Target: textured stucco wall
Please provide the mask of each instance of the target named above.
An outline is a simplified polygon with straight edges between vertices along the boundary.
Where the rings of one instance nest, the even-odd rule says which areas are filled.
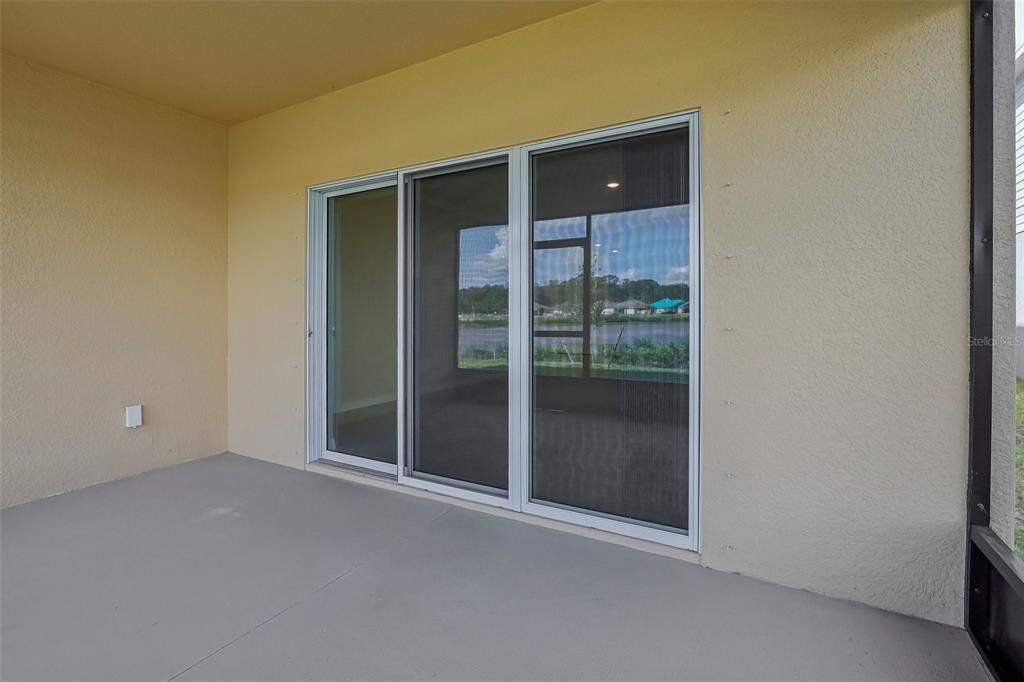
[[[229,308],[229,449],[295,467],[303,466],[306,185],[697,107],[703,111],[705,230],[703,561],[707,565],[954,624],[962,624],[967,423],[968,245],[968,16],[966,3],[612,3],[595,5],[239,125],[230,129]]]
[[[0,495],[5,506],[226,450],[226,312],[227,128],[5,56],[2,62],[2,135],[0,145],[2,181],[0,286],[2,310],[0,325]],[[143,402],[145,426],[133,431],[124,428],[124,405]]]

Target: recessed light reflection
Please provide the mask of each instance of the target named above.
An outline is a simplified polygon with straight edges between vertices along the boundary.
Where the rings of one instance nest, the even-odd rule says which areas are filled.
[[[612,189],[618,188],[621,184],[618,182],[610,182],[606,184],[606,187]]]

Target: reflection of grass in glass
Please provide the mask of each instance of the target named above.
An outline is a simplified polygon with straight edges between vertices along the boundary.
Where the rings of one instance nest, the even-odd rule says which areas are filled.
[[[684,321],[689,319],[689,312],[682,313],[634,315],[619,314],[603,315],[598,319],[593,320],[595,324],[631,323],[652,322],[662,323]]]
[[[685,321],[689,320],[689,312],[680,314],[666,314],[630,315],[618,314],[595,317],[592,321],[592,325],[598,325],[628,323],[667,323]],[[508,315],[479,315],[461,314],[459,318],[459,326],[465,328],[481,328],[504,327],[508,326]],[[538,326],[566,324],[580,324],[581,316],[563,315],[534,315],[534,324]]]
[[[594,348],[590,376],[597,378],[675,382],[688,382],[689,346],[688,340],[674,341],[657,344],[648,339],[640,339],[630,344],[609,345],[603,344]],[[580,376],[582,372],[582,349],[580,345],[538,346],[534,348],[533,366],[536,373],[551,376]],[[508,347],[503,345],[498,347],[473,347],[463,350],[458,360],[458,367],[464,369],[508,370]]]
[[[675,383],[687,383],[689,376],[688,369],[670,369],[650,367],[622,366],[614,364],[610,367],[592,367],[591,377],[609,379],[655,381]],[[579,377],[582,371],[581,364],[570,365],[565,362],[549,361],[534,361],[534,370],[538,375],[553,376]],[[500,370],[508,370],[508,362],[507,358],[477,359],[459,358],[459,369]]]
[[[496,370],[500,369],[507,370],[508,366],[508,356],[509,350],[507,344],[496,347],[472,347],[460,352],[458,359],[458,369],[483,369]]]
[[[508,361],[507,357],[503,358],[479,359],[473,358],[465,358],[459,357],[458,367],[461,369],[508,369]]]
[[[459,326],[463,328],[483,328],[508,327],[508,315],[459,315]]]
[[[687,383],[689,376],[688,369],[671,369],[652,367],[642,367],[613,364],[609,367],[603,366],[595,366],[591,368],[591,377],[619,380],[655,381],[670,383]],[[536,374],[550,376],[581,377],[582,369],[579,364],[569,365],[565,363],[547,362],[540,362],[534,361],[534,370]]]
[[[1016,473],[1015,520],[1015,552],[1024,559],[1024,379],[1016,379]]]
[[[606,366],[614,366],[682,370],[689,366],[689,340],[685,339],[658,344],[646,338],[641,338],[627,344],[602,344],[595,349],[594,356],[598,364]]]

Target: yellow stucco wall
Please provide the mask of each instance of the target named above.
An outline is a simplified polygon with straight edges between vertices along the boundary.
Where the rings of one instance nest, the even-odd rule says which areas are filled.
[[[591,6],[239,125],[230,129],[229,308],[229,446],[232,451],[298,467],[304,462],[305,186],[696,107],[703,115],[705,250],[703,563],[715,567],[946,622],[961,624],[967,427],[968,16],[966,3],[907,3],[616,3]]]
[[[5,56],[2,61],[2,200],[0,226],[0,397],[0,497],[6,506],[226,450],[226,311],[227,129],[222,126]],[[144,403],[144,426],[134,431],[124,428],[124,405]]]

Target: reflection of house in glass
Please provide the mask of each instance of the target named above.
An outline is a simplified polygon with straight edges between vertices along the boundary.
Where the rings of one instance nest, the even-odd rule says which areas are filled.
[[[534,302],[533,307],[534,316],[569,317],[579,316],[580,312],[580,305],[572,303],[557,303],[550,305],[546,305],[538,302]]]
[[[605,301],[602,311],[602,315],[647,315],[651,314],[651,306],[644,302],[636,299],[632,299],[624,301],[618,302]]]
[[[579,314],[579,306],[568,303],[558,303],[551,305],[547,305],[535,301],[533,305],[533,312],[535,316],[564,317],[571,317]]]
[[[580,308],[579,304],[567,302],[555,304],[551,308],[551,314],[558,316],[576,316],[580,314]]]
[[[650,308],[657,314],[683,313],[688,311],[688,302],[678,299],[663,298],[651,304]]]

